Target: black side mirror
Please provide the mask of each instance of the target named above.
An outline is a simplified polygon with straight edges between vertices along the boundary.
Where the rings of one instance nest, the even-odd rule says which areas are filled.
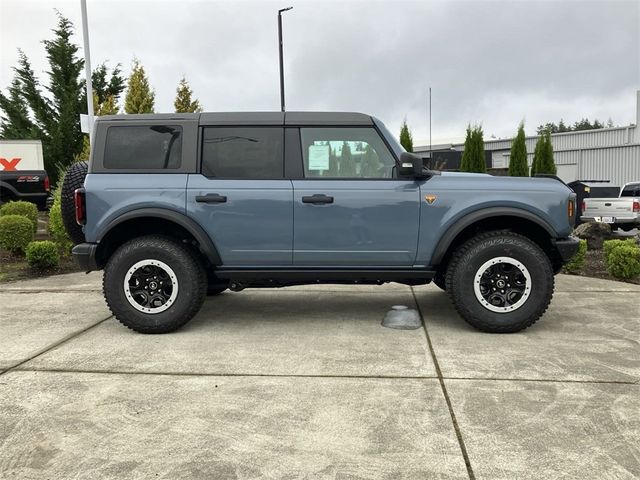
[[[400,157],[400,164],[398,168],[398,173],[400,177],[423,178],[429,177],[429,172],[423,166],[423,159],[417,155],[407,152],[403,152]]]

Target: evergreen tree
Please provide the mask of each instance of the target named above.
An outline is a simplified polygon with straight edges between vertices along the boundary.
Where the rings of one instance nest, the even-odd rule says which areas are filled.
[[[470,123],[466,129],[466,133],[463,152],[461,160],[460,169],[461,172],[470,172],[472,167],[470,163],[470,160],[472,156],[471,149],[472,151],[472,138],[471,134],[472,132]]]
[[[551,174],[555,175],[557,173],[557,169],[555,165],[553,153],[553,149],[550,132],[546,132],[543,136],[544,140],[542,152],[542,157],[540,162],[539,167],[538,173],[547,174]]]
[[[6,96],[0,92],[0,110],[2,110],[0,132],[0,137],[18,139],[33,138],[42,140],[45,167],[53,183],[57,182],[59,170],[66,168],[83,149],[83,136],[80,130],[79,113],[86,113],[86,96],[85,81],[81,77],[84,67],[84,62],[78,55],[78,46],[71,41],[74,31],[73,24],[58,13],[58,23],[53,32],[53,39],[43,41],[49,66],[47,84],[43,86],[37,78],[25,53],[19,50],[18,64],[14,69],[15,75]],[[101,65],[92,75],[92,79],[97,82],[99,92],[104,91],[117,96],[122,90],[122,79],[116,66],[109,80],[107,66]],[[100,90],[100,79],[104,79],[105,89]]]
[[[8,89],[8,96],[5,96],[0,90],[0,138],[9,139],[34,139],[38,138],[38,129],[30,119],[28,107],[25,103],[21,93],[21,85],[18,79],[14,78],[11,85]]]
[[[512,143],[509,164],[509,176],[518,176],[523,177],[528,176],[529,171],[527,161],[527,154],[524,128],[524,124],[522,121],[519,125],[517,134]]]
[[[474,171],[480,173],[486,173],[486,165],[484,143],[482,126],[478,125],[475,130],[474,135],[476,147],[475,146],[476,153],[475,158],[475,167]]]
[[[105,62],[96,68],[92,73],[92,86],[94,94],[97,95],[97,103],[94,96],[94,105],[96,104],[101,105],[108,101],[113,101],[116,105],[121,95],[125,88],[125,81],[121,74],[120,64],[116,65],[110,75]],[[108,99],[113,96],[112,100]]]
[[[367,178],[376,178],[379,176],[379,172],[380,164],[379,159],[376,153],[371,146],[367,144],[367,145],[364,149],[364,153],[361,158],[361,172],[360,177]]]
[[[339,169],[339,176],[345,178],[352,178],[356,176],[356,173],[354,161],[349,143],[344,141],[342,146]]]
[[[483,133],[482,127],[479,125],[472,126],[468,125],[466,132],[465,144],[461,162],[460,170],[463,172],[473,172],[482,173],[486,172],[486,168],[484,148]]]
[[[155,95],[149,84],[144,68],[137,59],[134,59],[132,71],[127,82],[127,92],[125,98],[125,102],[124,109],[126,114],[131,114],[154,113],[154,103]]]
[[[412,135],[408,127],[405,119],[403,122],[400,132],[400,137],[399,135],[400,142],[407,152],[413,152],[413,142]]]
[[[174,102],[175,112],[178,113],[195,113],[203,111],[198,99],[192,100],[192,95],[193,93],[189,85],[184,76],[183,76],[178,85],[176,92],[176,97]]]
[[[535,177],[536,173],[540,173],[542,156],[544,155],[545,146],[545,142],[544,135],[540,135],[536,142],[531,169],[531,177]]]

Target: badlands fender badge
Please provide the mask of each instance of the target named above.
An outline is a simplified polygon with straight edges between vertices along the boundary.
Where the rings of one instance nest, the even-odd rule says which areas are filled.
[[[424,196],[426,202],[430,205],[431,205],[437,200],[437,196],[432,194],[428,194]]]

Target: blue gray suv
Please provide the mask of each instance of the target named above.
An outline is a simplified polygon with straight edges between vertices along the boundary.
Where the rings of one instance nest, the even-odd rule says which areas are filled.
[[[110,115],[97,119],[91,159],[88,164],[75,164],[67,174],[63,191],[75,191],[75,219],[64,221],[76,243],[73,255],[85,271],[104,269],[104,294],[111,311],[125,326],[143,333],[166,333],[181,327],[197,313],[207,295],[216,295],[227,289],[267,288],[316,283],[356,284],[383,284],[389,282],[417,285],[432,282],[447,292],[460,315],[473,326],[487,332],[515,332],[530,326],[544,313],[553,295],[554,276],[577,250],[578,241],[570,236],[575,221],[575,194],[558,179],[498,177],[488,175],[438,172],[424,168],[422,158],[406,152],[378,119],[361,113],[299,112]]]

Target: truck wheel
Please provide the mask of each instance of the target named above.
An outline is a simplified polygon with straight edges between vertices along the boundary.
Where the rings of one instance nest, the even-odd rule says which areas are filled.
[[[185,245],[171,238],[157,235],[151,235],[133,239],[118,248],[108,261],[105,270],[103,282],[104,296],[111,311],[121,323],[131,329],[141,333],[166,333],[176,330],[188,322],[200,309],[204,301],[207,288],[206,273],[193,252]]]
[[[74,193],[76,189],[83,187],[85,178],[88,170],[88,163],[85,161],[73,163],[68,169],[65,174],[61,189],[61,214],[63,223],[66,231],[73,243],[77,244],[85,242],[85,237],[81,226],[77,224],[75,217],[75,206]]]
[[[447,271],[446,280],[447,291],[457,311],[468,323],[482,331],[494,333],[508,333],[520,331],[535,323],[546,310],[552,298],[554,286],[554,278],[551,264],[547,256],[537,244],[518,234],[503,231],[484,233],[472,238],[457,249],[453,255]]]

